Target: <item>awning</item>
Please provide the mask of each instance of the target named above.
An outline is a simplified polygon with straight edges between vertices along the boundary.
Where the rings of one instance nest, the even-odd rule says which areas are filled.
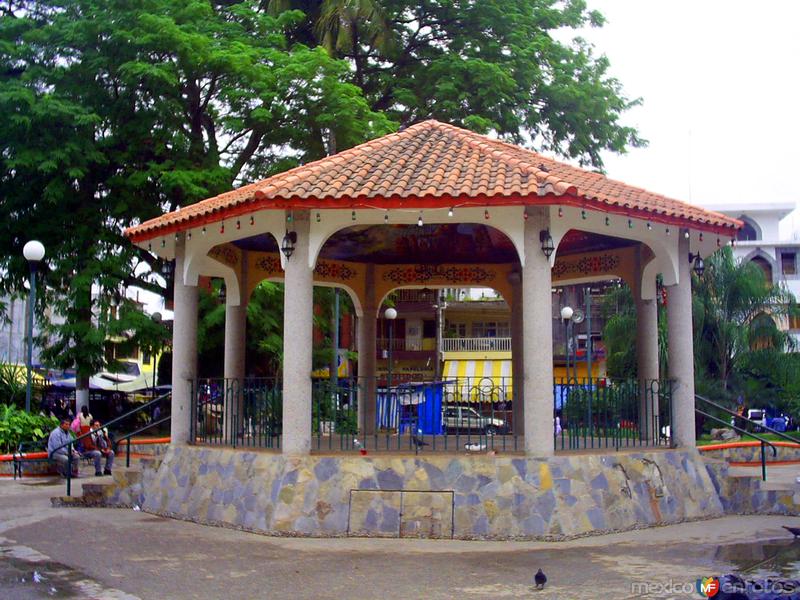
[[[462,402],[482,403],[509,402],[513,400],[512,372],[512,360],[451,360],[444,363],[443,376],[445,383],[445,402]]]

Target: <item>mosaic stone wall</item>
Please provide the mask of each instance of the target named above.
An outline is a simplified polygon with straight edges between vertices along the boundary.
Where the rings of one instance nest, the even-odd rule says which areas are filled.
[[[767,489],[765,484],[757,477],[728,477],[729,465],[722,461],[708,461],[707,468],[716,493],[719,498],[726,513],[737,514],[773,514],[800,515],[800,490],[796,489],[779,490],[775,489]]]
[[[560,456],[544,460],[511,456],[313,456],[290,458],[270,453],[182,446],[170,448],[159,468],[144,486],[144,510],[206,523],[221,524],[276,534],[327,536],[356,535],[504,539],[559,538],[723,515],[724,511],[705,466],[696,453],[686,451]]]

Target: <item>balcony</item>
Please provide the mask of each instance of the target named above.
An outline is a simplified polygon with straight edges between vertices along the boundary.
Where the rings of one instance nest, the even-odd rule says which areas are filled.
[[[442,352],[485,352],[489,351],[506,352],[511,352],[511,337],[483,337],[479,338],[442,338]]]

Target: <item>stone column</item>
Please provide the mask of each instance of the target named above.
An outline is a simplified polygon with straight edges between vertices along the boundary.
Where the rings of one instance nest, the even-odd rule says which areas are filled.
[[[193,386],[197,376],[197,327],[198,305],[198,287],[184,284],[185,236],[180,235],[175,244],[174,295],[172,387],[171,422],[171,444],[184,444],[189,441],[192,415],[191,406]]]
[[[524,367],[524,419],[525,449],[528,456],[545,457],[553,455],[554,449],[553,367],[552,343],[551,270],[549,261],[541,251],[540,231],[549,228],[549,213],[547,208],[529,209],[529,217],[525,224],[525,263],[522,276]]]
[[[237,432],[243,431],[245,414],[244,409],[243,384],[245,373],[246,336],[247,306],[243,296],[241,304],[237,306],[226,305],[224,352],[225,404],[225,415],[227,422],[225,430],[229,440],[233,438]],[[242,294],[246,293],[242,288]]]
[[[374,265],[368,264],[366,268],[366,296],[363,300],[363,316],[358,318],[357,325],[359,392],[358,416],[359,428],[362,436],[375,434],[376,406],[376,317],[377,311],[374,286]]]
[[[678,284],[668,288],[667,301],[669,377],[673,380],[672,399],[672,415],[671,430],[674,442],[677,446],[694,448],[696,444],[695,429],[694,369],[691,282],[691,266],[688,261],[689,241],[681,234],[678,241],[678,253],[679,279]]]
[[[635,296],[637,315],[636,347],[637,353],[637,367],[640,390],[640,422],[641,434],[645,440],[653,440],[657,438],[660,427],[658,420],[658,393],[657,384],[652,382],[659,379],[658,313],[656,299],[641,299],[641,284],[638,289],[633,290]]]
[[[291,226],[297,235],[296,247],[290,258],[285,261],[283,392],[283,429],[282,450],[285,455],[296,455],[309,454],[311,445],[312,387],[311,383],[313,316],[313,271],[309,266],[309,211],[295,211]]]
[[[226,422],[224,428],[228,440],[232,440],[236,434],[244,430],[245,408],[243,391],[243,382],[245,375],[247,307],[248,302],[247,261],[247,251],[242,251],[242,258],[239,272],[237,274],[240,302],[237,307],[226,303],[224,351],[225,407],[224,417]]]
[[[524,378],[525,374],[524,363],[523,320],[523,304],[522,281],[520,273],[513,272],[508,276],[512,287],[510,328],[511,332],[512,374],[513,396],[512,406],[513,434],[518,435],[524,435]]]

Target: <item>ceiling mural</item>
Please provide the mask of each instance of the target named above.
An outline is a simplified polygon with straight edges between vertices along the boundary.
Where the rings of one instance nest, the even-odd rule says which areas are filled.
[[[327,240],[320,253],[320,259],[380,264],[495,264],[516,263],[518,259],[516,250],[509,238],[502,232],[490,226],[473,223],[447,223],[422,225],[355,225],[337,232]],[[558,256],[611,250],[636,245],[635,241],[575,230],[570,230],[559,243]],[[259,234],[232,243],[243,250],[273,253],[278,251],[278,244],[270,234]]]

